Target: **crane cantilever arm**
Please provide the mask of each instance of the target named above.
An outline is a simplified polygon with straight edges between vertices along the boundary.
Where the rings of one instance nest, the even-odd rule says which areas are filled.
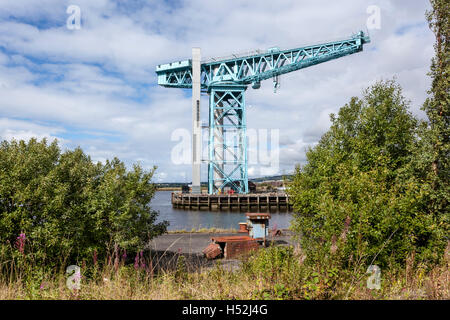
[[[204,90],[215,84],[225,84],[248,85],[252,83],[258,83],[264,80],[304,68],[348,55],[359,52],[363,50],[363,45],[370,42],[370,38],[362,31],[348,39],[321,44],[285,50],[280,50],[277,48],[272,48],[264,53],[258,53],[251,55],[246,55],[241,57],[233,56],[232,58],[206,62],[201,64],[201,85]],[[163,65],[159,65],[156,69],[158,76],[158,84],[167,87],[188,88],[192,88],[191,67],[191,60],[186,60]]]

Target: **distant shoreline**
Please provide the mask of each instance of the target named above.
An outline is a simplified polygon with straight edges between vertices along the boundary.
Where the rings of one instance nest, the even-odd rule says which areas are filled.
[[[157,187],[156,191],[181,191],[181,187]],[[202,190],[207,190],[207,188],[203,188],[202,186]]]

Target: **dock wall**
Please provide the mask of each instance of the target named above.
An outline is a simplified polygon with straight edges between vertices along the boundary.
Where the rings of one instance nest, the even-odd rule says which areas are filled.
[[[248,211],[257,210],[269,210],[292,211],[292,204],[290,204],[288,195],[284,193],[267,193],[220,195],[180,193],[172,192],[172,203],[173,207],[182,209],[207,210],[215,211],[228,210]]]

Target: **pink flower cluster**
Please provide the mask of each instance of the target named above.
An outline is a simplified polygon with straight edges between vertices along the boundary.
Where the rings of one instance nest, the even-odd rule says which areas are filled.
[[[24,254],[26,238],[25,233],[22,232],[17,238],[15,243],[15,247],[18,249],[20,253]]]
[[[135,259],[134,267],[136,270],[140,268],[141,269],[145,269],[146,267],[145,260],[143,256],[143,251],[141,251],[137,253]]]

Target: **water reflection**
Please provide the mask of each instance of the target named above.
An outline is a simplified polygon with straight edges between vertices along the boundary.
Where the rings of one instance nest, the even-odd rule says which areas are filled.
[[[186,210],[173,208],[171,202],[171,191],[157,191],[151,203],[152,209],[159,211],[158,221],[166,220],[170,222],[169,230],[178,230],[183,229],[187,230],[203,228],[210,228],[214,227],[219,228],[231,228],[238,229],[238,222],[246,222],[245,212],[231,211]],[[278,228],[288,228],[293,213],[287,212],[271,211],[272,215],[270,222],[271,227],[275,226]]]

